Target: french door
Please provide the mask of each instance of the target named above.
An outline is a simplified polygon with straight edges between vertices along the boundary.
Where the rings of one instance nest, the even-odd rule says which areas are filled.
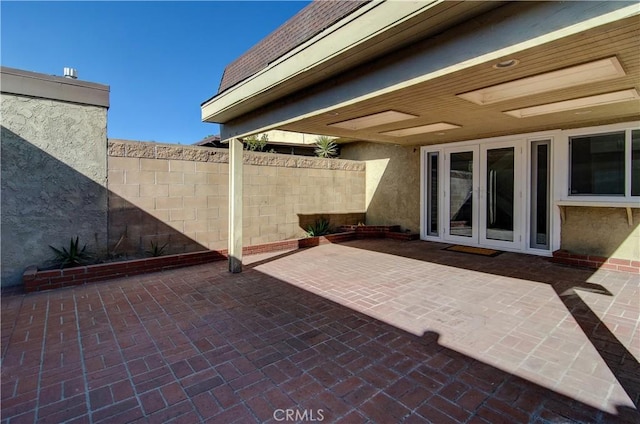
[[[454,243],[520,250],[524,247],[522,234],[523,226],[522,217],[523,213],[522,178],[522,141],[510,141],[497,143],[444,148],[444,229],[443,233],[444,239]]]
[[[444,150],[444,217],[444,238],[449,241],[464,244],[478,244],[478,205],[479,195],[478,191],[479,179],[478,167],[479,159],[479,146],[452,147]]]

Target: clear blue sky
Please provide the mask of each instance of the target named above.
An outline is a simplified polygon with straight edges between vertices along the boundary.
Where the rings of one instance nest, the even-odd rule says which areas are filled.
[[[62,75],[63,67],[75,67],[78,71],[79,79],[109,85],[111,106],[108,113],[108,137],[190,144],[208,135],[219,133],[218,124],[203,124],[200,119],[200,104],[216,93],[225,66],[306,6],[310,2],[288,1],[113,2],[15,2],[1,1],[1,65],[47,74]]]

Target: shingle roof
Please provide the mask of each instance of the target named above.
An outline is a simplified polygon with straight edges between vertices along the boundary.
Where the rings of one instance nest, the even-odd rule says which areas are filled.
[[[371,0],[315,0],[278,28],[226,67],[219,87],[218,94],[222,92],[259,71],[275,60],[311,38],[336,22],[370,1]]]
[[[215,146],[219,143],[221,139],[219,135],[210,135],[201,140],[191,144],[193,145],[206,146]]]

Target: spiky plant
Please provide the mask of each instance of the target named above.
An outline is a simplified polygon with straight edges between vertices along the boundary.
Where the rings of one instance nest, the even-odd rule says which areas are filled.
[[[165,248],[168,244],[170,242],[167,242],[161,246],[160,247],[159,243],[154,243],[154,241],[150,241],[151,249],[146,251],[146,253],[153,257],[158,257],[162,255]]]
[[[52,246],[49,246],[54,252],[56,256],[54,262],[62,268],[85,265],[94,258],[86,251],[86,243],[80,250],[79,245],[79,239],[77,236],[75,240],[71,237],[68,251],[65,247],[58,249]]]
[[[330,226],[329,221],[325,218],[317,219],[313,225],[309,225],[307,232],[307,236],[311,237],[315,237],[325,235],[330,233]]]
[[[330,137],[326,136],[318,136],[315,141],[315,153],[318,157],[327,158],[331,158],[336,156],[338,151],[338,145],[333,141],[334,139]]]

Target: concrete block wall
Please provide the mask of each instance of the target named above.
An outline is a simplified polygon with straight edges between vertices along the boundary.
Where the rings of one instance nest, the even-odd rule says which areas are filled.
[[[225,248],[226,228],[222,234],[220,228],[226,226],[226,204],[228,197],[227,191],[220,192],[219,187],[226,185],[227,177],[224,173],[225,164],[168,159],[157,159],[133,157],[113,157],[108,158],[109,220],[109,244],[114,254],[136,254],[151,250],[151,243],[168,244],[162,253],[178,253],[209,249]]]
[[[194,146],[183,146],[110,139],[108,152],[109,226],[109,246],[114,254],[138,255],[149,249],[152,241],[161,245],[168,243],[163,253],[178,253],[209,249],[223,249],[227,247],[228,227],[228,150]],[[301,217],[312,215],[340,216],[342,220],[334,224],[342,226],[345,216],[354,216],[356,220],[364,220],[365,206],[365,166],[362,162],[249,152],[244,151],[244,199],[243,242],[247,246],[301,237],[305,233]]]

